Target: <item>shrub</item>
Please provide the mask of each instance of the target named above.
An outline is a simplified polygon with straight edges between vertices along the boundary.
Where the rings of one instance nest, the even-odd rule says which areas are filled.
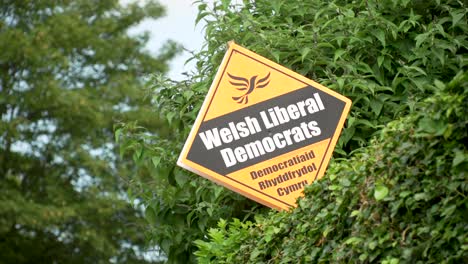
[[[197,240],[199,250],[196,254],[201,263],[356,263],[466,263],[468,259],[467,183],[468,153],[463,143],[467,140],[468,111],[465,106],[468,102],[468,73],[461,73],[446,85],[439,84],[434,95],[416,105],[413,113],[401,119],[390,122],[369,146],[358,150],[348,159],[334,162],[329,169],[327,178],[308,186],[305,197],[299,201],[299,207],[291,212],[273,213],[258,218],[254,223],[235,220],[230,223],[220,221],[217,228],[209,230],[209,241]]]
[[[206,44],[201,52],[194,54],[197,68],[187,81],[173,82],[155,76],[150,94],[155,101],[155,112],[167,120],[168,131],[151,131],[133,124],[125,124],[118,130],[123,136],[122,151],[131,150],[141,169],[140,174],[133,182],[131,197],[139,198],[147,209],[147,217],[151,226],[149,237],[159,243],[172,261],[196,261],[192,254],[196,249],[192,241],[197,240],[199,261],[229,262],[233,260],[256,262],[285,262],[294,259],[325,261],[397,261],[392,258],[440,260],[450,252],[458,260],[465,258],[466,243],[466,223],[463,218],[452,221],[466,212],[465,160],[467,148],[461,143],[464,137],[466,94],[467,33],[466,6],[462,1],[409,1],[405,0],[325,1],[314,0],[306,1],[256,0],[237,5],[225,0],[212,5],[199,1],[199,20],[206,20]],[[353,105],[326,177],[308,188],[299,208],[292,213],[273,212],[200,177],[176,167],[175,163],[223,56],[226,44],[230,39],[256,52],[333,89],[352,99]],[[209,240],[204,242],[207,230],[211,230]],[[446,225],[456,231],[446,231]],[[432,248],[441,249],[438,254]]]

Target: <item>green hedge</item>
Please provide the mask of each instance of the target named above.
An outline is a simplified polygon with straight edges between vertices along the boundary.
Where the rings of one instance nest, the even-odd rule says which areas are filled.
[[[339,263],[367,262],[398,263],[468,263],[467,175],[468,155],[464,145],[467,135],[468,80],[466,69],[467,33],[466,6],[459,2],[416,1],[257,1],[251,6],[247,5],[239,10],[219,14],[217,18],[228,23],[215,23],[208,33],[218,36],[229,34],[252,49],[271,57],[277,61],[344,94],[353,100],[353,107],[335,156],[325,178],[307,187],[305,198],[299,201],[299,208],[291,212],[257,215],[254,222],[234,220],[219,222],[218,227],[209,231],[209,240],[197,240],[199,263]]]
[[[235,220],[229,223],[223,220],[219,222],[218,227],[210,230],[209,241],[196,241],[200,251],[196,252],[200,263],[371,263],[467,263],[468,259],[468,183],[467,179],[468,163],[468,154],[464,144],[468,138],[467,126],[468,122],[468,73],[458,74],[448,85],[434,85],[435,95],[416,105],[413,114],[388,124],[376,139],[371,141],[369,146],[356,151],[350,158],[336,161],[330,166],[326,178],[313,184],[306,189],[306,198],[299,200],[299,207],[292,212],[274,213],[258,217],[254,223]]]
[[[199,0],[199,20],[206,20],[206,43],[202,51],[194,54],[196,69],[184,82],[174,82],[155,76],[150,94],[154,100],[154,112],[167,120],[167,131],[150,131],[135,124],[126,124],[117,129],[123,153],[131,152],[140,169],[130,182],[129,197],[137,199],[145,206],[149,225],[148,238],[161,246],[172,263],[196,262],[195,251],[200,262],[231,262],[235,259],[243,263],[315,261],[351,262],[400,259],[410,262],[416,259],[436,262],[456,257],[459,261],[466,257],[466,221],[462,217],[466,212],[466,148],[463,143],[466,136],[466,78],[468,42],[467,5],[462,1],[413,0],[301,1],[271,0],[243,1],[243,5],[224,0],[209,4]],[[289,213],[276,213],[203,178],[176,167],[175,163],[230,40],[234,41],[258,53],[333,89],[350,98],[353,105],[325,178],[309,187],[299,209]]]

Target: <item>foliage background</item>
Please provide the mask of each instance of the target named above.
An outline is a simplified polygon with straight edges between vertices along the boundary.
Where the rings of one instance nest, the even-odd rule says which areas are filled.
[[[461,1],[317,1],[258,0],[238,5],[223,1],[210,5],[200,0],[198,20],[206,20],[206,47],[193,57],[197,65],[197,73],[188,80],[177,83],[155,75],[150,93],[155,112],[167,121],[168,134],[155,133],[136,123],[123,124],[117,129],[123,152],[132,154],[142,174],[132,182],[131,197],[141,199],[146,206],[146,217],[151,226],[150,237],[168,254],[169,262],[196,261],[223,263],[241,262],[260,263],[316,262],[455,263],[468,261],[467,214],[467,170],[468,156],[465,144],[467,120],[467,5]],[[176,160],[224,53],[226,44],[230,39],[254,51],[337,91],[351,99],[353,106],[325,178],[307,188],[306,196],[292,212],[273,212],[197,176],[175,167]]]
[[[146,18],[159,18],[165,11],[158,3],[149,1],[144,5],[121,6],[118,0],[93,1],[3,0],[0,6],[0,254],[0,263],[145,263],[150,261],[141,255],[147,251],[141,208],[133,208],[125,194],[127,179],[135,172],[134,163],[118,159],[118,150],[114,141],[113,124],[120,120],[138,120],[149,129],[158,129],[164,124],[156,117],[151,117],[149,102],[141,88],[144,84],[144,76],[151,73],[167,71],[167,62],[180,49],[171,42],[154,57],[144,50],[148,35],[129,37],[126,30]]]

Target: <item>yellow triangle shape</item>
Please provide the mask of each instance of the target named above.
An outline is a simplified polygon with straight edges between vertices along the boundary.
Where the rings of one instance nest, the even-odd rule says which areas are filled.
[[[203,120],[206,121],[270,99],[298,89],[307,86],[307,84],[289,75],[283,71],[283,67],[264,58],[256,54],[246,50],[236,45],[228,52],[218,72],[217,80],[213,83],[214,87],[209,108]]]

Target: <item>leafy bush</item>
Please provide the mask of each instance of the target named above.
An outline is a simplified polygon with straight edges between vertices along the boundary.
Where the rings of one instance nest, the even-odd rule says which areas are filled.
[[[417,105],[412,114],[390,123],[370,145],[355,152],[350,159],[337,161],[330,166],[327,178],[308,186],[305,198],[299,201],[299,207],[292,212],[272,213],[257,218],[255,223],[234,220],[229,224],[225,221],[219,221],[218,228],[210,229],[208,242],[200,240],[196,242],[199,247],[198,255],[200,263],[322,263],[351,263],[356,262],[369,263],[466,263],[468,259],[468,221],[466,217],[468,213],[468,187],[466,173],[468,169],[468,152],[463,144],[467,139],[468,111],[466,107],[468,100],[468,73],[458,74],[447,86],[440,84],[435,94]]]
[[[403,255],[410,259],[440,259],[448,252],[454,252],[453,259],[466,257],[459,250],[461,244],[467,244],[464,234],[457,229],[449,236],[439,225],[436,234],[427,229],[436,223],[456,228],[449,219],[465,211],[466,187],[463,183],[448,191],[449,182],[465,181],[466,149],[461,143],[464,137],[466,94],[467,6],[461,1],[331,1],[294,1],[272,0],[245,1],[241,6],[225,1],[211,5],[200,1],[198,20],[207,20],[205,48],[194,56],[197,68],[188,81],[174,82],[155,76],[150,94],[154,98],[156,112],[168,121],[168,131],[150,131],[135,124],[125,124],[117,130],[122,136],[122,151],[131,151],[141,170],[133,180],[131,197],[139,198],[146,207],[147,218],[152,226],[148,236],[159,243],[172,261],[195,261],[193,241],[198,239],[198,256],[201,261],[229,262],[235,260],[257,262],[285,262],[292,259],[333,261],[358,261],[387,260]],[[267,213],[267,209],[193,174],[175,167],[176,160],[224,54],[226,44],[230,39],[254,51],[337,91],[352,99],[353,106],[335,152],[335,159],[324,179],[309,187],[299,209],[291,213]],[[220,228],[211,230],[209,242],[202,242],[208,229],[216,226]],[[460,218],[456,227],[466,230],[466,223]],[[440,253],[432,252],[432,247],[441,249]]]

